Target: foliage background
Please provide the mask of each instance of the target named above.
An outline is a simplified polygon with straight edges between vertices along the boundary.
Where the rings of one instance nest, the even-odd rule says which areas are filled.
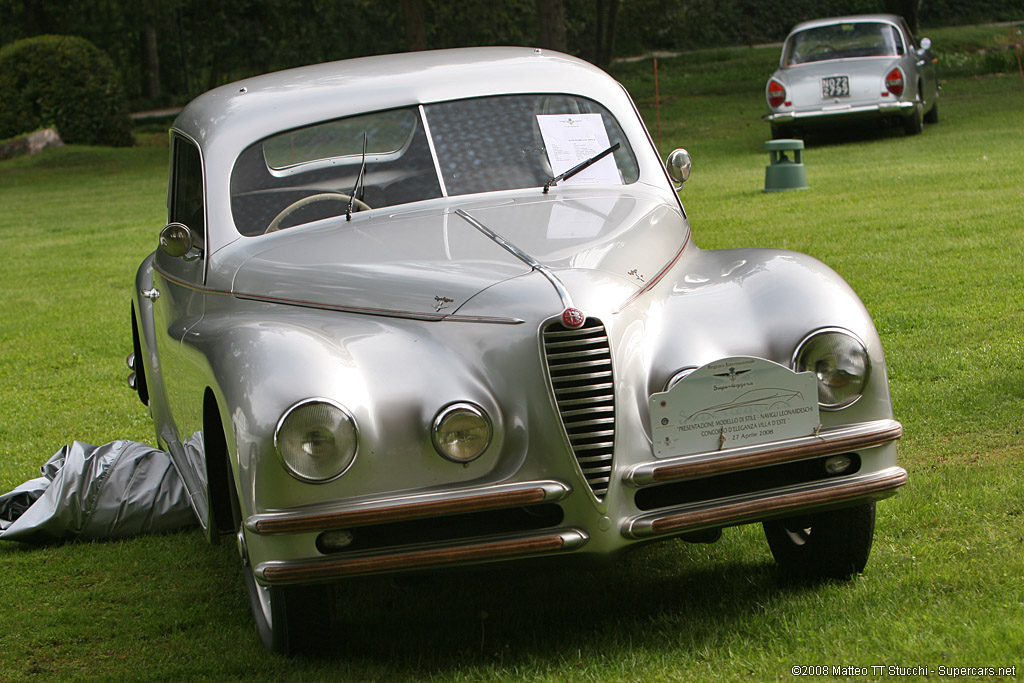
[[[121,74],[129,101],[135,109],[182,103],[213,86],[251,75],[316,62],[406,50],[402,2],[373,0],[0,0],[0,45],[22,38],[47,33],[79,35],[107,51]],[[890,0],[617,0],[564,0],[567,51],[594,62],[598,11],[615,4],[616,55],[627,56],[656,51],[681,51],[730,45],[749,45],[780,41],[794,23],[812,17],[882,11],[901,3]],[[505,44],[538,45],[539,23],[536,0],[422,0],[427,45],[433,48]],[[918,5],[921,27],[1024,19],[1024,0],[904,0]]]

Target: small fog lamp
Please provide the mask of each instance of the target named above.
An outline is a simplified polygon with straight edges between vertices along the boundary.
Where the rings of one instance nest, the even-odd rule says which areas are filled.
[[[849,455],[843,454],[828,457],[825,462],[825,469],[828,475],[836,475],[841,474],[849,470],[854,461]]]

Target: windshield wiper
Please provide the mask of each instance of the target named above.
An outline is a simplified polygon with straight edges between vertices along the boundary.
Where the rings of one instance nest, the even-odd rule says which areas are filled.
[[[363,181],[366,161],[367,141],[367,135],[364,130],[363,141],[362,158],[360,167],[357,178],[348,202],[346,210],[346,217],[347,221],[351,221],[354,204],[359,190]]]
[[[615,151],[620,147],[620,143],[616,142],[608,148],[601,152],[585,160],[561,174],[550,179],[545,185],[543,189],[543,193],[547,194],[552,186],[579,173],[611,153]]]

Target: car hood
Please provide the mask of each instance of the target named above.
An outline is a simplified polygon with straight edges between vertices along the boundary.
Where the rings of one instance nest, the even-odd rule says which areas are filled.
[[[511,199],[501,203],[466,203],[458,214],[450,206],[393,214],[357,214],[352,222],[339,221],[262,237],[261,248],[236,270],[230,290],[238,298],[374,314],[431,319],[451,317],[470,299],[494,285],[533,272],[533,262],[547,268],[555,278],[566,271],[593,270],[617,276],[616,281],[638,291],[677,256],[689,233],[682,212],[659,196],[588,193],[584,196]],[[554,285],[544,288],[538,305],[557,313],[562,302]],[[491,311],[492,316],[502,317],[503,311]],[[568,281],[582,282],[569,274]]]

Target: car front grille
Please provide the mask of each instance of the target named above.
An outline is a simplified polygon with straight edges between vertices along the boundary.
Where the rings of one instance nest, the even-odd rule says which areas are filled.
[[[548,325],[543,332],[544,351],[555,399],[566,434],[574,455],[591,490],[600,500],[607,492],[612,470],[615,418],[613,373],[609,341],[603,324],[598,319],[588,318],[581,328],[571,329],[558,322]]]

